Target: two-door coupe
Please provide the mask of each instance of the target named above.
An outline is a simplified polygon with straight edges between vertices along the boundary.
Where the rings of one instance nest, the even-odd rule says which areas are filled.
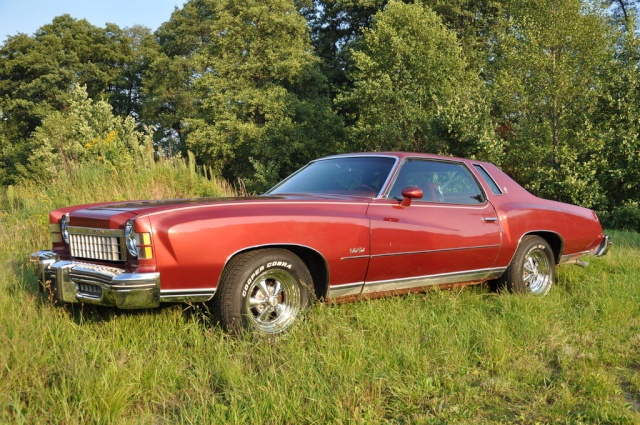
[[[574,263],[585,266],[582,255],[605,255],[610,243],[593,211],[577,206],[541,199],[532,195],[494,165],[480,161],[423,154],[390,152],[335,155],[313,161],[259,197],[159,200],[84,205],[62,208],[49,213],[53,249],[31,254],[41,285],[63,303],[86,303],[130,309],[153,308],[164,302],[210,302],[222,326],[233,333],[245,329],[269,334],[280,333],[291,326],[304,308],[317,299],[349,299],[423,290],[434,285],[449,287],[493,281],[497,286],[513,292],[546,294],[554,283],[556,264]]]

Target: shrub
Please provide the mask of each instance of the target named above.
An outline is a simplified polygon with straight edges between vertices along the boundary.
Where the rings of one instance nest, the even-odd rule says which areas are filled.
[[[604,227],[625,230],[640,231],[640,204],[636,201],[628,200],[619,206],[614,208],[612,212],[603,216],[603,223]]]

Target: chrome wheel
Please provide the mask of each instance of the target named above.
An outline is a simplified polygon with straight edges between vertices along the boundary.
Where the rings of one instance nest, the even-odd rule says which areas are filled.
[[[274,335],[285,332],[293,326],[303,310],[313,302],[315,294],[312,277],[306,264],[295,254],[287,250],[276,248],[262,249],[240,254],[231,259],[225,267],[212,302],[212,306],[221,326],[227,331],[236,334],[246,331],[259,335]]]
[[[555,256],[549,243],[541,237],[536,235],[526,235],[522,239],[510,264],[507,268],[504,273],[495,283],[496,289],[500,290],[505,289],[512,293],[542,295],[547,294],[551,289],[555,280]]]
[[[273,334],[285,330],[296,318],[300,311],[300,289],[293,275],[284,270],[273,269],[266,271],[254,279],[253,283],[249,286],[245,300],[245,310],[251,325],[261,332]]]
[[[544,250],[539,247],[534,247],[525,258],[523,266],[523,273],[522,278],[525,285],[532,293],[539,295],[547,293],[550,289],[552,285],[552,280],[551,265],[547,255]]]

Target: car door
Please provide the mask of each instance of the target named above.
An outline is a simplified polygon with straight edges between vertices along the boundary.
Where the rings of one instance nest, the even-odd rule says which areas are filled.
[[[452,161],[417,159],[408,159],[403,162],[386,197],[372,200],[368,210],[371,227],[370,265],[367,274],[363,293],[416,288],[437,284],[482,280],[492,275],[493,267],[501,246],[501,233],[496,213],[474,176],[464,163]],[[402,190],[407,187],[419,187],[425,195],[420,199],[413,199],[408,207],[401,204]]]

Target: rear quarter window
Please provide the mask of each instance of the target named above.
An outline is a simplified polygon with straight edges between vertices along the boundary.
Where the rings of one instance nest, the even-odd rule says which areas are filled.
[[[474,165],[475,168],[481,176],[482,178],[489,187],[493,195],[499,195],[504,194],[500,188],[495,181],[485,169],[481,165],[475,164]]]

